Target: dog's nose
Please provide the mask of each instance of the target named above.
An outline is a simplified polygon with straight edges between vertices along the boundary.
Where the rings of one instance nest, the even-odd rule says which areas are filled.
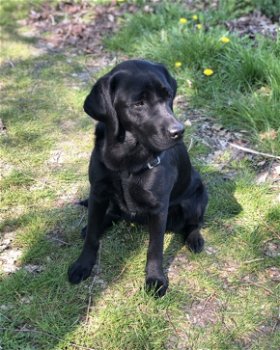
[[[183,136],[184,132],[184,130],[185,130],[183,125],[179,123],[178,124],[171,126],[168,130],[170,137],[175,140],[176,139],[177,139]]]

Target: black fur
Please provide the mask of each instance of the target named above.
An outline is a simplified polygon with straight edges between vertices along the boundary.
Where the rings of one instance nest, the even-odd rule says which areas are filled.
[[[164,66],[146,61],[132,60],[121,63],[105,76],[98,80],[85,100],[84,107],[85,112],[98,121],[96,129],[96,141],[89,167],[89,176],[91,187],[88,203],[88,222],[83,250],[77,260],[69,269],[68,275],[71,283],[79,283],[88,277],[96,261],[100,238],[105,230],[112,222],[122,218],[147,223],[150,238],[146,266],[146,289],[155,289],[158,296],[164,295],[168,286],[168,280],[163,271],[162,263],[164,234],[167,229],[182,233],[190,249],[195,252],[199,252],[203,249],[204,241],[199,231],[207,203],[207,194],[199,175],[191,165],[187,151],[182,139],[183,125],[176,120],[173,114],[173,100],[176,94],[177,85]],[[160,164],[149,170],[147,163],[156,164],[156,162],[159,156]]]

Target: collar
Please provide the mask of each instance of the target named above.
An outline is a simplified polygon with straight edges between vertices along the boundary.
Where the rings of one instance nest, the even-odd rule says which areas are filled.
[[[152,160],[145,165],[141,168],[133,173],[133,174],[137,174],[147,171],[145,170],[150,170],[160,165],[163,157],[163,152],[162,152]]]

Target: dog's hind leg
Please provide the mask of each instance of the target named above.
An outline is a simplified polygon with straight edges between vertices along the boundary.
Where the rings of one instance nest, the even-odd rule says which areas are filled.
[[[185,241],[190,250],[195,253],[199,253],[203,250],[204,244],[204,240],[200,232],[200,230],[199,226],[187,226],[185,229],[184,233],[185,237]]]
[[[203,218],[208,199],[206,191],[202,187],[203,191],[198,192],[199,195],[195,196],[192,200],[187,202],[188,204],[184,206],[184,211],[186,220],[182,231],[187,245],[191,251],[195,253],[199,253],[203,250],[204,244],[204,240],[200,232],[200,229],[203,223]],[[191,212],[191,218],[189,216]]]

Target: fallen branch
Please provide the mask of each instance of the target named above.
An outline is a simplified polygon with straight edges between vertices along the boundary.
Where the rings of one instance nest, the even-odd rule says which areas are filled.
[[[280,156],[278,156],[266,153],[256,151],[252,149],[246,147],[240,146],[236,144],[232,143],[229,143],[230,146],[234,148],[236,148],[243,151],[244,152],[259,155],[266,157],[272,158],[280,160]]]

